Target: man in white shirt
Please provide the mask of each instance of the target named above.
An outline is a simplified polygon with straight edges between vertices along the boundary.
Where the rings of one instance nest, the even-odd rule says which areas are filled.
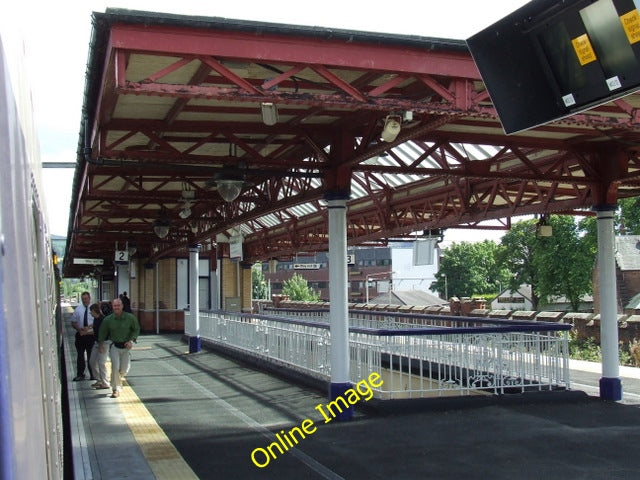
[[[71,325],[76,330],[75,341],[75,345],[77,352],[77,375],[72,381],[79,381],[85,379],[85,369],[89,367],[90,378],[93,380],[94,376],[88,363],[91,355],[91,351],[95,341],[93,329],[93,317],[89,312],[89,308],[91,300],[91,296],[89,292],[83,292],[81,295],[82,304],[77,306],[71,317]]]

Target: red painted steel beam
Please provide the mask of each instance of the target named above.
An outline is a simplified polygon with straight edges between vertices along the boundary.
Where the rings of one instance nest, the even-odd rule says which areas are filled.
[[[377,111],[409,110],[418,112],[435,114],[476,115],[484,117],[494,117],[495,113],[491,108],[462,110],[456,105],[437,102],[423,102],[398,98],[367,97],[364,102],[361,95],[351,96],[346,96],[338,94],[313,94],[309,93],[295,94],[286,92],[270,91],[259,93],[240,95],[237,89],[212,86],[152,83],[148,84],[137,82],[126,81],[116,89],[119,94],[134,95],[145,95],[178,98],[219,100],[257,103],[267,101],[285,105],[296,105],[313,106],[327,108],[353,108]]]
[[[480,80],[480,75],[469,53],[434,49],[426,41],[423,49],[412,46],[357,42],[312,38],[303,36],[270,34],[259,35],[254,33],[191,29],[165,26],[114,25],[111,30],[111,44],[116,48],[134,52],[152,52],[172,56],[210,56],[221,58],[250,60],[254,62],[317,65],[358,69],[458,77]]]

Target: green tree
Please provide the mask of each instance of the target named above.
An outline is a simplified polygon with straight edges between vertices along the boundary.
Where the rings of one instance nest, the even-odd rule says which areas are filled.
[[[597,220],[595,216],[588,216],[580,220],[578,224],[578,230],[585,245],[588,249],[596,255],[597,253]]]
[[[591,234],[581,236],[582,232],[572,216],[554,216],[549,217],[549,223],[552,228],[552,235],[547,238],[538,234],[538,219],[526,220],[514,224],[509,232],[503,236],[498,262],[511,271],[509,288],[515,290],[523,284],[531,284],[533,309],[537,310],[540,305],[544,305],[554,296],[566,296],[574,310],[578,310],[580,297],[592,292],[592,280],[591,276],[596,252]],[[584,222],[583,226],[590,226],[589,222]]]
[[[92,287],[91,282],[83,281],[78,279],[70,278],[63,278],[62,282],[61,293],[67,298],[71,298],[75,296],[79,297],[82,292],[87,291],[91,291]]]
[[[534,259],[539,273],[539,280],[538,291],[543,304],[546,304],[550,297],[564,295],[572,306],[573,311],[578,311],[581,297],[592,292],[592,273],[597,251],[591,242],[580,236],[579,227],[571,216],[552,216],[550,222],[554,233],[549,237],[539,237],[539,248]]]
[[[617,220],[618,226],[624,225],[624,231],[628,234],[636,235],[640,234],[640,197],[633,197],[629,198],[620,199],[618,203],[620,210]]]
[[[476,295],[495,292],[500,284],[508,279],[508,273],[495,261],[499,246],[493,241],[486,240],[481,242],[466,242],[454,243],[443,251],[439,270],[435,275],[436,281],[430,286],[442,296],[470,297]]]
[[[537,309],[539,301],[538,278],[539,274],[534,259],[537,246],[537,230],[536,226],[537,220],[525,220],[512,225],[510,230],[502,237],[501,244],[501,249],[498,258],[498,262],[508,268],[511,274],[508,284],[508,288],[515,291],[523,284],[528,284],[532,286],[532,302],[534,310]]]
[[[70,298],[72,294],[73,290],[72,288],[73,288],[71,279],[67,278],[63,278],[62,283],[62,293],[65,298]]]
[[[266,279],[262,270],[262,263],[257,263],[252,266],[252,299],[268,299],[268,283]]]
[[[283,294],[287,295],[291,300],[304,301],[315,301],[319,300],[319,295],[312,290],[308,285],[307,281],[299,273],[294,273],[291,279],[283,282]]]

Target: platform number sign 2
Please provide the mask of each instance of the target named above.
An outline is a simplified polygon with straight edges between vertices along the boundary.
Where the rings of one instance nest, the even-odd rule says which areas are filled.
[[[129,261],[129,254],[127,250],[116,250],[115,253],[115,263],[120,264],[127,264]]]

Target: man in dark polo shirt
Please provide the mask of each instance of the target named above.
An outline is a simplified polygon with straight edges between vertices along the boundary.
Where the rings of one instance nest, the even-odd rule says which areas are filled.
[[[113,313],[105,317],[101,325],[98,338],[99,344],[99,351],[103,354],[106,350],[104,343],[107,338],[112,341],[109,353],[111,364],[111,376],[112,398],[118,398],[121,390],[121,376],[125,376],[128,372],[130,367],[130,351],[140,332],[140,328],[138,320],[132,313],[124,312],[122,300],[115,298],[112,303]]]

